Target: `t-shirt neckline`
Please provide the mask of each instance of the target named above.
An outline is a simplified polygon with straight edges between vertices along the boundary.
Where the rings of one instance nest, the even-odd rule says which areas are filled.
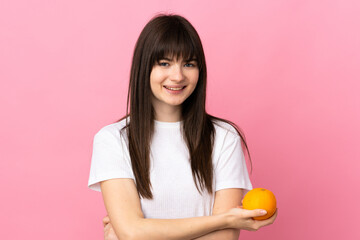
[[[172,128],[180,127],[180,124],[184,121],[170,122],[166,122],[155,120],[154,119],[155,126],[160,127],[165,127],[170,128],[174,127]]]

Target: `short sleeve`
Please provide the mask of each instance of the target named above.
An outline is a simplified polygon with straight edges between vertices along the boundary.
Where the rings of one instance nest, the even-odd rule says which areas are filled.
[[[245,190],[245,194],[252,189],[252,185],[250,181],[246,165],[245,157],[244,156],[241,145],[241,140],[240,136],[233,134],[228,132],[225,137],[224,141],[217,164],[215,168],[215,174],[216,178],[215,185],[215,192],[221,189],[234,188],[241,188]]]
[[[88,187],[93,190],[101,192],[100,186],[100,182],[106,180],[117,178],[130,178],[135,179],[131,166],[131,164],[127,148],[124,140],[120,137],[120,133],[111,129],[104,127],[99,132],[95,134],[93,141],[93,148],[91,161],[90,172],[88,183]]]

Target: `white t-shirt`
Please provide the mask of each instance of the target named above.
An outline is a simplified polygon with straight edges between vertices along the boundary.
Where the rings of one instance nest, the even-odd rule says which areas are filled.
[[[229,124],[219,121],[215,125],[215,138],[212,159],[214,169],[213,186],[214,194],[210,195],[205,188],[202,195],[198,192],[193,179],[189,158],[189,154],[187,146],[181,135],[180,128],[181,122],[161,122],[155,120],[154,135],[151,143],[150,168],[150,178],[152,186],[153,200],[140,198],[142,210],[145,218],[155,218],[168,219],[185,218],[212,215],[215,192],[221,189],[234,188],[242,188],[247,192],[253,188],[249,178],[245,160],[241,145],[241,140],[234,127]],[[92,157],[88,185],[91,190],[100,191],[100,181],[117,178],[132,178],[136,182],[132,169],[128,148],[128,143],[125,131],[120,136],[120,129],[125,126],[125,118],[122,121],[108,125],[99,130],[94,136]]]

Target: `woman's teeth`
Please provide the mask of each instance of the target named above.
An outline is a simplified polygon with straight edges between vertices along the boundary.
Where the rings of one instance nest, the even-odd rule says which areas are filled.
[[[170,90],[174,90],[174,91],[183,89],[185,87],[177,88],[173,88],[165,86],[164,87]]]

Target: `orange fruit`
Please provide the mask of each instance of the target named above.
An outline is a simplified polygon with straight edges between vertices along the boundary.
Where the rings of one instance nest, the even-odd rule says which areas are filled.
[[[269,190],[262,188],[254,188],[247,193],[243,199],[243,208],[246,209],[250,210],[259,209],[263,209],[267,211],[267,214],[263,216],[255,217],[252,219],[259,220],[264,220],[269,218],[275,213],[276,209],[276,199],[274,194]]]

